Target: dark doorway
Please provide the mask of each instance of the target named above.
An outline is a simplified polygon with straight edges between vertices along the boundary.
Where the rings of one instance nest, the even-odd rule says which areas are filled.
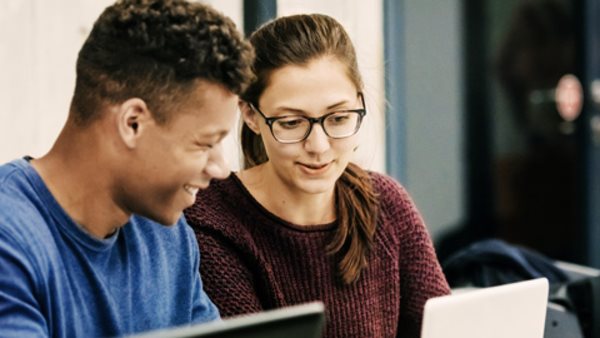
[[[583,2],[579,0],[464,0],[464,11],[466,114],[467,222],[457,233],[449,234],[438,243],[441,258],[471,242],[485,238],[494,237],[534,249],[554,259],[587,264],[585,188],[586,140],[584,119],[582,95],[574,107],[565,109],[560,94],[565,81],[570,79],[569,86],[583,95],[583,87],[575,88],[584,75],[584,31]]]

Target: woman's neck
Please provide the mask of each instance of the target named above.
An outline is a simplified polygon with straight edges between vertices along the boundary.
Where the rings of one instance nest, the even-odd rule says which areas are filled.
[[[237,173],[239,179],[254,198],[267,210],[277,216],[291,223],[298,225],[315,225],[331,223],[336,220],[334,188],[327,192],[314,194],[301,191],[287,184],[276,174],[272,170],[268,165],[263,164]]]

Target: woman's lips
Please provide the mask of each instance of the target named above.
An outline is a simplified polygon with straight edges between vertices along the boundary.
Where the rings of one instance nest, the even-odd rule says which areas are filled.
[[[318,175],[323,173],[327,171],[330,166],[332,162],[322,163],[301,163],[299,162],[298,164],[301,170],[305,173],[309,175]]]

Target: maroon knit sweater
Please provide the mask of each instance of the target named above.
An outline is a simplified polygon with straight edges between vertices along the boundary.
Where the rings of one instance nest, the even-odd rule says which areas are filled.
[[[313,226],[300,226],[289,223],[269,212],[254,199],[234,174],[224,181],[213,182],[208,189],[199,193],[196,204],[185,212],[188,221],[195,230],[202,254],[201,273],[206,292],[220,310],[223,317],[254,312],[317,300],[323,301],[326,308],[326,327],[324,338],[341,337],[419,337],[424,303],[428,298],[448,294],[449,288],[437,260],[432,244],[420,215],[405,190],[391,178],[380,174],[370,173],[373,183],[380,196],[380,215],[373,248],[368,258],[369,264],[355,284],[345,286],[338,277],[337,264],[339,256],[326,254],[324,249],[331,240],[336,228],[336,223]]]

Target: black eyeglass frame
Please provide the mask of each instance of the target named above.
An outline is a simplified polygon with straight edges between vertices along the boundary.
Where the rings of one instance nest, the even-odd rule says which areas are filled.
[[[356,134],[360,128],[364,117],[367,113],[364,97],[362,92],[357,92],[360,97],[363,108],[357,109],[347,109],[334,111],[323,115],[317,118],[315,118],[299,115],[290,115],[274,117],[268,117],[259,109],[249,102],[248,103],[250,108],[262,116],[269,128],[274,139],[278,142],[284,144],[290,144],[302,142],[306,140],[312,131],[313,125],[317,123],[320,124],[323,131],[329,138],[336,139],[341,139],[350,137]],[[306,133],[301,139],[292,141],[281,140],[276,137],[273,128],[273,123],[281,119],[288,118],[291,117],[300,117],[309,121],[309,127]],[[336,113],[358,113],[359,115],[355,130],[349,135],[341,137],[334,137],[329,134],[323,124],[326,118]]]

